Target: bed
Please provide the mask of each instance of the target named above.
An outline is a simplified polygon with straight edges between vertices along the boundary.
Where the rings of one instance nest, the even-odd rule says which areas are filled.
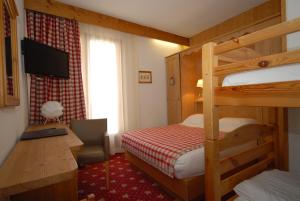
[[[150,128],[124,133],[122,136],[122,146],[126,151],[126,155],[130,162],[143,170],[167,189],[172,192],[178,197],[184,200],[192,200],[202,195],[204,188],[203,182],[204,168],[204,145],[203,114],[196,114],[190,116],[180,124],[157,128]],[[254,132],[258,133],[259,124],[256,120],[247,118],[220,118],[220,132],[223,135],[230,135],[239,129],[248,126],[255,126]],[[224,150],[221,154],[222,158],[230,157],[234,153],[244,151],[257,146],[257,136],[253,135],[253,140],[230,149]]]
[[[220,54],[240,48],[250,46],[261,41],[300,31],[300,18],[281,23],[219,44],[211,42],[204,45],[202,51],[202,57],[203,61],[202,65],[204,85],[203,91],[204,95],[204,126],[206,138],[205,155],[205,191],[205,200],[218,201],[232,193],[234,187],[241,182],[261,173],[266,170],[274,168],[284,168],[280,165],[288,160],[286,155],[288,144],[287,135],[284,131],[284,116],[282,110],[283,107],[300,107],[300,78],[299,74],[300,50],[295,50],[226,64],[222,64],[218,62]],[[277,107],[277,122],[274,126],[270,138],[259,146],[233,156],[224,160],[220,156],[221,147],[219,141],[219,130],[218,111],[221,106],[249,106],[266,108]],[[236,136],[225,136],[223,140],[228,142],[228,148],[236,145],[239,143],[232,143]],[[225,163],[235,166],[231,171],[224,170]],[[246,128],[241,135],[248,132]],[[263,149],[265,154],[260,154]],[[272,147],[266,151],[268,146]],[[238,198],[239,201],[244,198]]]

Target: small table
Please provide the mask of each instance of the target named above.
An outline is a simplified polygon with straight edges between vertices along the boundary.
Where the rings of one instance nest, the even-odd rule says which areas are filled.
[[[65,201],[77,201],[77,171],[78,167],[76,161],[76,156],[83,143],[66,125],[58,124],[48,124],[46,125],[31,126],[25,131],[31,131],[52,128],[66,128],[68,132],[68,135],[54,137],[35,139],[36,140],[19,141],[11,152],[4,163],[0,168],[0,198],[9,198],[13,201],[29,200],[40,201],[52,201],[56,200]]]

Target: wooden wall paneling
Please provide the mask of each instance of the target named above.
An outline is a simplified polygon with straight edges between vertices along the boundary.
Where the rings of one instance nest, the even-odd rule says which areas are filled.
[[[256,32],[241,36],[241,37],[221,43],[216,46],[214,50],[215,55],[216,54],[222,54],[222,53],[236,49],[250,45],[266,40],[275,38],[284,35],[300,31],[300,18],[296,18],[287,22],[283,22],[257,31]]]
[[[180,123],[182,119],[181,116],[181,91],[180,84],[181,86],[180,69],[180,59],[179,54],[175,54],[166,58],[167,84],[167,101],[168,109],[167,107],[168,113],[168,124],[171,124]]]
[[[117,18],[116,18],[99,13],[77,7],[66,4],[61,3],[57,1],[41,0],[24,0],[24,5],[26,9],[32,10],[62,17],[71,19],[75,19],[80,22],[104,27],[114,29],[120,31],[138,35],[157,39],[188,46],[189,44],[189,39],[184,37],[173,34],[163,31],[149,27],[130,22]]]
[[[270,0],[260,5],[241,14],[223,22],[196,35],[190,38],[190,42],[191,46],[197,45],[201,45],[207,42],[212,41],[217,38],[222,38],[233,33],[249,28],[273,18],[277,17],[281,15],[281,0]]]
[[[195,104],[202,104],[200,103],[196,103],[196,99],[198,98],[199,91],[200,89],[196,87],[197,81],[199,79],[202,77],[202,70],[201,66],[202,60],[202,52],[200,48],[198,51],[194,51],[189,54],[180,54],[180,58],[181,84],[181,89],[182,111],[182,120],[195,113],[196,113],[197,105]],[[198,112],[202,111],[200,109]]]

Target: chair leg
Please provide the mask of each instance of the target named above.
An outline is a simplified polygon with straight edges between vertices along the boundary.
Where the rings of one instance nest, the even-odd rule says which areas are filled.
[[[105,161],[104,163],[106,176],[106,187],[108,191],[109,189],[109,161]]]

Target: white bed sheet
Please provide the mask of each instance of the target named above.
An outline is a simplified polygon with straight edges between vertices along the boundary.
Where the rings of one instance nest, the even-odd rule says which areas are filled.
[[[182,179],[195,176],[202,175],[203,175],[205,171],[204,154],[204,147],[202,147],[189,152],[188,152],[181,156],[176,160],[174,168],[175,176],[178,179]],[[221,152],[220,157],[223,158],[231,155],[241,151],[246,150],[245,151],[253,147],[257,146],[257,142],[255,141],[250,141],[250,142],[231,148]]]
[[[244,181],[236,186],[233,190],[242,198],[251,201],[300,201],[300,175],[294,175],[288,172],[276,170],[266,171],[256,176]]]
[[[204,163],[204,147],[202,147],[186,153],[181,156],[176,160],[174,168],[175,176],[176,178],[181,179],[205,174],[204,173],[205,168]],[[254,123],[258,123],[254,119],[240,118],[221,118],[220,121],[220,130],[224,132],[229,132],[241,126]],[[203,128],[203,115],[197,114],[189,117],[182,123],[183,125]],[[256,140],[248,143],[241,145],[235,147],[227,150],[221,153],[221,157],[223,157],[236,153],[237,150],[246,150],[256,145]]]
[[[287,65],[279,67],[264,69],[250,71],[239,73],[232,74],[225,77],[223,81],[223,86],[232,86],[245,85],[254,84],[267,83],[278,82],[289,81],[300,80],[300,65],[298,64],[289,64],[291,65]]]

